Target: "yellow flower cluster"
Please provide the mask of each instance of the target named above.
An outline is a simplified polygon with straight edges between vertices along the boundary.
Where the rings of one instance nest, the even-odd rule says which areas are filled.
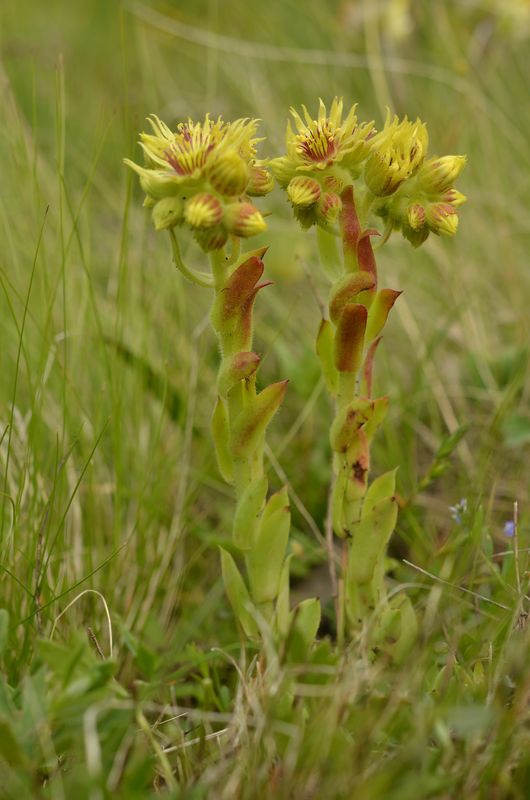
[[[422,243],[431,232],[454,235],[458,222],[457,209],[467,198],[451,186],[465,166],[465,156],[448,156],[427,159],[428,137],[426,125],[418,119],[414,122],[389,114],[381,131],[377,132],[372,122],[358,122],[354,105],[343,120],[343,100],[334,98],[329,113],[321,100],[317,116],[314,120],[304,106],[303,117],[291,108],[297,132],[288,123],[286,139],[286,154],[269,162],[271,171],[288,196],[296,217],[304,228],[315,224],[332,229],[342,208],[341,193],[347,185],[354,185],[367,200],[367,206],[397,229],[416,246]]]
[[[256,158],[256,140],[257,119],[240,119],[228,124],[220,118],[213,122],[207,114],[203,122],[189,122],[179,124],[174,132],[154,114],[149,120],[153,133],[142,133],[139,138],[145,159],[145,166],[141,166],[128,159],[124,161],[139,175],[141,187],[146,194],[145,205],[152,208],[153,221],[157,231],[185,224],[192,229],[199,244],[206,251],[218,249],[224,246],[229,236],[250,237],[266,229],[265,219],[248,198],[264,195],[272,189],[273,181],[269,173]]]
[[[302,118],[295,109],[290,109],[297,131],[288,122],[286,138],[286,155],[271,160],[270,165],[272,173],[282,187],[286,189],[297,218],[305,228],[317,223],[325,227],[334,223],[341,209],[340,193],[360,173],[360,166],[370,152],[370,138],[373,133],[373,122],[358,123],[354,105],[343,121],[343,99],[334,98],[329,113],[321,99],[317,119],[313,119],[304,105]]]

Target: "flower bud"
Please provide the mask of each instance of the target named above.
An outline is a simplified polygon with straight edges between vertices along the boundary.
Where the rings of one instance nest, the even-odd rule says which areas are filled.
[[[195,230],[195,239],[204,252],[209,252],[222,249],[228,240],[228,234],[221,225],[212,228],[199,230]]]
[[[441,197],[442,201],[452,205],[455,209],[461,205],[467,201],[467,197],[463,194],[454,188],[450,188],[443,193]]]
[[[291,159],[285,156],[281,156],[273,159],[269,162],[269,166],[274,177],[282,188],[286,188],[291,179],[296,175],[296,164],[293,165]]]
[[[456,210],[450,205],[446,203],[434,203],[429,206],[426,213],[426,216],[429,227],[435,232],[447,235],[454,235],[458,227],[458,216]]]
[[[183,204],[179,197],[167,197],[158,201],[153,208],[152,214],[152,218],[154,226],[157,231],[171,228],[181,223],[183,219]]]
[[[404,179],[400,170],[397,162],[390,163],[381,154],[373,152],[366,162],[364,176],[366,184],[372,193],[377,196],[386,196],[391,194],[399,188]]]
[[[407,209],[407,217],[408,223],[413,230],[416,231],[424,227],[425,223],[426,215],[424,207],[420,203],[415,203]]]
[[[229,231],[236,236],[247,238],[263,232],[267,228],[264,218],[255,206],[247,202],[233,203],[227,206],[225,210],[225,223]]]
[[[340,195],[346,186],[351,182],[351,178],[344,170],[340,171],[337,167],[334,173],[325,176],[323,182],[325,189],[329,191],[332,191]]]
[[[459,176],[465,167],[467,160],[465,156],[459,156],[449,155],[442,157],[433,157],[424,162],[418,173],[418,181],[422,190],[431,193],[438,193],[443,192],[449,188]]]
[[[159,199],[174,195],[179,191],[179,184],[169,175],[164,170],[158,169],[148,169],[136,164],[128,159],[124,159],[124,163],[135,171],[139,176],[140,187],[150,198]]]
[[[219,224],[223,215],[223,209],[218,199],[213,195],[206,193],[200,193],[193,196],[186,202],[184,210],[184,216],[189,225],[198,229],[206,229],[211,228]]]
[[[424,159],[428,143],[427,128],[419,119],[412,123],[405,117],[400,123],[396,116],[392,121],[389,115],[382,131],[374,136],[371,140],[372,151],[365,165],[365,181],[369,189],[374,195],[384,197],[392,194],[411,176],[416,173]]]
[[[263,196],[269,193],[272,189],[274,185],[274,179],[266,168],[257,166],[252,166],[250,172],[250,177],[248,185],[246,189],[247,194],[251,196]]]
[[[287,194],[292,204],[299,207],[306,208],[314,204],[319,200],[321,193],[321,189],[319,183],[314,179],[308,176],[299,176],[292,179],[287,186]]]
[[[339,196],[332,192],[324,192],[320,198],[317,208],[317,218],[318,222],[324,225],[330,225],[335,222],[342,208],[342,202]]]
[[[212,164],[208,171],[208,177],[213,187],[223,195],[228,196],[236,196],[242,194],[245,190],[247,186],[249,178],[249,170],[247,165],[238,153],[232,149],[220,154],[212,160]]]

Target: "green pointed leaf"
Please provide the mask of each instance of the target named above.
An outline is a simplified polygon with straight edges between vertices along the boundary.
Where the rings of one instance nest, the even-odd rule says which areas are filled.
[[[321,620],[321,611],[320,600],[317,598],[308,598],[300,603],[292,612],[296,615],[295,622],[295,627],[301,634],[307,646],[310,646],[315,640]]]
[[[283,506],[262,519],[251,551],[246,554],[248,573],[252,597],[256,603],[262,603],[273,602],[277,598],[280,587],[280,582],[290,530],[290,511],[288,506]]]
[[[275,611],[275,625],[279,635],[283,638],[288,634],[290,623],[290,564],[293,557],[291,553],[285,560],[282,569]]]
[[[270,517],[275,511],[289,506],[288,488],[285,484],[281,489],[271,495],[268,500],[263,513],[263,519],[264,521]]]
[[[321,615],[321,610],[319,598],[308,598],[297,605],[291,613],[291,634],[289,644],[289,660],[296,663],[304,663],[307,659],[310,648],[314,644],[320,623]]]
[[[368,313],[368,317],[365,336],[366,342],[371,342],[380,334],[385,324],[391,309],[402,292],[391,289],[382,289],[377,293]]]
[[[231,449],[235,458],[247,458],[252,456],[265,433],[267,426],[283,401],[288,382],[284,380],[270,385],[261,391],[245,409],[240,413],[235,422],[231,442]]]
[[[338,385],[338,373],[334,361],[334,333],[332,324],[327,320],[322,319],[316,341],[316,351],[328,392],[333,396],[337,395]]]
[[[215,448],[218,467],[222,476],[227,483],[233,483],[233,463],[230,451],[230,433],[228,413],[225,401],[220,397],[218,397],[211,421],[211,427]]]
[[[362,517],[365,517],[375,506],[378,502],[386,498],[390,498],[395,496],[395,487],[397,468],[383,474],[374,480],[368,488],[365,497],[363,506]]]
[[[248,550],[252,548],[266,496],[268,485],[268,481],[266,477],[262,477],[261,479],[254,481],[248,485],[239,500],[234,518],[233,535],[234,544],[242,550]]]
[[[379,501],[361,520],[353,532],[353,539],[349,557],[348,570],[348,580],[357,584],[368,584],[372,578],[378,560],[384,558],[386,547],[396,524],[398,511],[397,502],[393,496]]]
[[[249,593],[242,577],[231,555],[221,547],[221,562],[223,579],[226,591],[235,615],[245,634],[250,638],[256,638],[258,635],[258,630],[256,622],[252,612],[253,605],[251,601]]]

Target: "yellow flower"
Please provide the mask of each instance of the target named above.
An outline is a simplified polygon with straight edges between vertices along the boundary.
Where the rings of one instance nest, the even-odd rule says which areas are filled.
[[[367,186],[375,196],[385,197],[393,193],[409,178],[416,172],[423,162],[427,151],[428,137],[426,125],[418,119],[414,122],[409,121],[406,116],[401,122],[396,115],[392,119],[389,111],[383,130],[371,139],[371,153],[366,163],[364,175]]]
[[[140,176],[140,184],[147,196],[144,205],[153,208],[153,220],[158,230],[188,223],[201,247],[208,250],[222,247],[230,233],[247,237],[265,228],[264,220],[256,209],[257,215],[241,223],[242,234],[237,234],[228,215],[224,221],[225,206],[245,200],[247,194],[266,194],[272,187],[272,181],[263,163],[256,161],[256,145],[260,140],[255,137],[258,121],[254,119],[239,119],[227,124],[220,118],[212,121],[207,114],[202,122],[187,121],[179,124],[174,132],[156,116],[149,117],[151,133],[140,133],[140,144],[144,153],[145,167],[128,159],[124,161]]]
[[[466,156],[460,155],[448,155],[441,157],[435,156],[425,161],[419,170],[417,175],[419,187],[424,191],[430,193],[438,193],[443,192],[450,188],[454,182],[460,175],[466,164],[467,160]]]
[[[244,193],[248,185],[256,154],[256,145],[260,140],[255,137],[258,121],[254,119],[239,119],[231,123],[226,123],[220,118],[213,122],[207,114],[203,122],[188,121],[179,124],[174,132],[154,114],[148,118],[153,133],[140,133],[140,144],[144,152],[145,166],[141,166],[128,159],[124,162],[139,174],[141,185],[148,195],[157,199],[161,197],[179,193],[182,188],[203,183],[201,189],[207,191],[209,182],[223,196],[234,196]]]
[[[317,118],[313,119],[305,106],[302,106],[303,117],[292,107],[291,114],[294,120],[296,132],[288,122],[286,140],[287,155],[270,161],[270,166],[274,176],[284,188],[298,172],[313,172],[318,175],[334,167],[341,167],[347,170],[355,168],[368,154],[370,147],[369,138],[373,128],[373,122],[359,124],[356,115],[356,105],[352,106],[344,120],[342,119],[343,111],[343,99],[335,97],[332,102],[329,114],[324,103],[320,100]]]

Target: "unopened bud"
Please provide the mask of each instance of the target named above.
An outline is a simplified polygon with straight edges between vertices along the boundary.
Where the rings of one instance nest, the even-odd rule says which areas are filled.
[[[197,230],[195,232],[195,237],[198,244],[204,252],[209,252],[222,249],[228,240],[228,235],[222,226],[218,226],[209,229]]]
[[[308,176],[299,176],[292,179],[287,186],[287,194],[292,204],[297,207],[306,208],[314,204],[319,200],[321,193],[321,188],[318,182],[314,179]]]
[[[406,177],[400,170],[398,162],[389,163],[381,154],[374,152],[369,157],[366,163],[364,175],[366,184],[372,193],[377,196],[386,196],[391,194],[397,190]]]
[[[249,172],[247,164],[235,150],[228,150],[214,158],[208,172],[209,179],[213,187],[223,195],[228,196],[236,196],[242,194],[245,190],[247,186],[249,178]]]
[[[418,181],[422,189],[427,192],[434,193],[438,193],[443,192],[450,187],[459,176],[465,167],[467,160],[465,156],[459,156],[450,155],[441,157],[433,157],[424,162],[418,173]]]
[[[158,201],[153,208],[152,214],[152,218],[154,226],[157,231],[171,228],[183,221],[183,203],[179,198],[173,197],[167,197]]]
[[[268,170],[263,167],[253,166],[250,171],[250,177],[248,185],[246,189],[247,194],[251,196],[263,196],[269,193],[272,189],[274,185],[274,179]]]
[[[369,189],[374,195],[384,197],[392,194],[410,177],[417,171],[424,159],[427,148],[428,138],[426,127],[419,119],[412,123],[405,117],[400,123],[396,116],[392,121],[389,115],[382,131],[372,138],[372,151],[365,165],[365,181]]]
[[[318,222],[325,225],[330,225],[335,222],[342,208],[342,202],[339,196],[332,192],[326,192],[322,194],[317,207],[317,214]]]
[[[463,194],[454,188],[450,188],[443,193],[441,197],[442,201],[446,202],[456,208],[460,206],[467,201],[467,197]]]
[[[162,170],[156,169],[149,169],[136,164],[128,159],[124,159],[124,163],[135,171],[139,176],[140,187],[150,198],[159,199],[175,195],[179,189],[179,184],[175,181],[173,177]]]
[[[233,234],[240,237],[247,238],[263,232],[267,227],[264,218],[255,206],[247,202],[233,203],[226,207],[225,214],[225,223],[229,231]]]
[[[416,203],[409,207],[407,211],[407,215],[408,223],[412,229],[416,231],[424,227],[425,223],[426,216],[424,207],[420,203]]]
[[[274,177],[282,188],[286,188],[290,181],[296,173],[296,170],[293,166],[291,159],[285,156],[281,156],[273,159],[269,162],[269,166]]]
[[[428,208],[426,216],[429,226],[434,232],[449,235],[454,235],[458,227],[458,216],[456,210],[450,205],[446,203],[435,203]]]
[[[220,201],[214,196],[207,193],[199,193],[190,198],[185,204],[184,215],[188,224],[194,228],[201,229],[209,229],[219,224],[223,215],[223,211]]]

